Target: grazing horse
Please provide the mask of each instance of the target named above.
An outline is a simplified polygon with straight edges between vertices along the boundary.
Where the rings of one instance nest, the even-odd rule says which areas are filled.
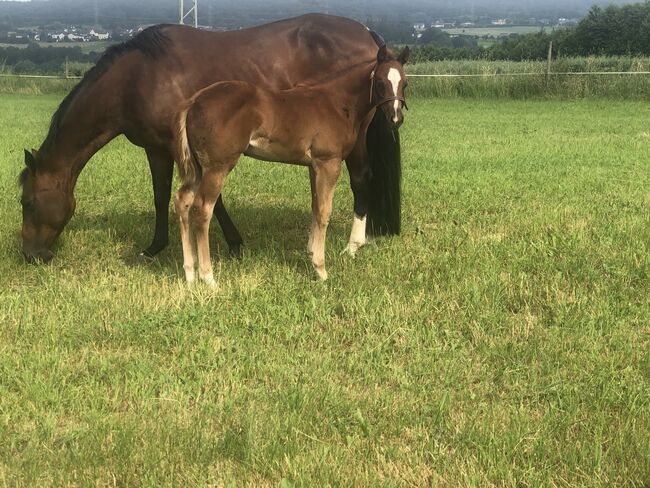
[[[152,175],[156,220],[153,242],[142,254],[151,258],[168,244],[168,215],[173,168],[177,115],[188,99],[198,91],[216,82],[230,80],[244,81],[269,89],[279,90],[322,79],[332,72],[345,69],[365,60],[374,60],[382,40],[357,21],[321,14],[310,14],[248,29],[226,32],[205,32],[187,26],[165,25],[148,28],[129,41],[109,48],[96,64],[64,99],[54,114],[46,138],[38,150],[25,151],[25,167],[21,175],[23,216],[22,231],[22,250],[28,261],[49,261],[53,256],[52,247],[75,211],[74,187],[81,172],[90,158],[113,138],[123,134],[131,142],[145,149]],[[378,234],[399,233],[399,179],[386,175],[399,173],[399,135],[393,133],[382,118],[374,118],[367,135],[360,133],[354,149],[346,160],[351,178],[355,214],[362,217],[369,216],[371,230]],[[233,255],[239,255],[242,239],[219,198],[215,206],[215,213]]]
[[[285,91],[269,90],[242,81],[220,82],[198,92],[179,116],[178,165],[183,184],[175,196],[175,208],[179,217],[186,279],[190,283],[195,281],[196,258],[200,279],[210,285],[214,284],[208,237],[209,222],[226,177],[243,154],[265,161],[277,161],[309,167],[312,196],[312,222],[308,245],[315,271],[320,279],[326,280],[325,257],[325,235],[332,208],[334,188],[340,172],[341,163],[353,150],[359,135],[366,130],[378,107],[388,123],[396,130],[403,123],[404,89],[406,82],[402,66],[408,58],[407,46],[396,60],[383,45],[373,63],[364,62],[335,74],[327,81],[311,86],[301,86]],[[365,220],[355,219],[348,248],[352,252],[365,241]]]

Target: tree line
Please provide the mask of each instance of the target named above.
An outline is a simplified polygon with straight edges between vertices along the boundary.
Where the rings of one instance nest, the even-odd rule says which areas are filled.
[[[541,60],[547,58],[549,45],[553,41],[553,56],[591,56],[595,55],[612,56],[650,56],[650,2],[618,6],[614,5],[604,8],[593,6],[587,15],[574,28],[562,28],[549,32],[542,31],[530,34],[513,34],[488,47],[466,45],[455,48],[440,43],[441,34],[431,35],[432,41],[417,45],[411,56],[413,62],[459,59],[478,59],[519,61],[526,60]]]
[[[454,37],[439,29],[427,29],[417,41],[411,57],[414,62],[461,59],[509,60],[516,61],[546,59],[549,43],[553,41],[553,56],[588,56],[595,55],[618,56],[650,56],[650,2],[618,6],[613,5],[606,8],[592,7],[587,15],[573,28],[565,28],[523,35],[513,34],[487,47],[480,47],[474,38],[467,36]],[[26,48],[8,47],[0,48],[0,70],[8,68],[17,73],[36,73],[40,74],[61,73],[66,59],[73,68],[70,74],[78,74],[97,60],[101,54],[96,52],[85,53],[78,47],[42,47],[37,43],[30,43]],[[385,20],[369,25],[392,43],[413,44],[412,27],[404,23],[392,23]]]
[[[97,52],[84,53],[79,46],[69,47],[41,47],[37,42],[33,42],[21,48],[11,46],[0,48],[0,68],[10,68],[15,74],[59,74],[63,72],[66,61],[70,64],[70,75],[80,75],[84,69],[97,61],[102,54]]]

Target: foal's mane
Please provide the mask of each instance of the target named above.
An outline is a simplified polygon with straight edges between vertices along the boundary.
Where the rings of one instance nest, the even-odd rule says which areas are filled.
[[[81,90],[98,80],[112,65],[119,58],[129,52],[137,50],[154,59],[163,54],[171,41],[162,31],[167,25],[162,24],[149,27],[127,41],[109,47],[93,67],[86,73],[82,79],[68,94],[63,100],[53,115],[51,121],[48,133],[41,149],[47,149],[53,144],[63,120],[72,102]]]

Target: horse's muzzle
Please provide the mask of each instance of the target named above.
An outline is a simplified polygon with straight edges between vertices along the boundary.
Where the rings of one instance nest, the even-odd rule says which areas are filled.
[[[54,253],[48,249],[33,250],[29,250],[23,249],[23,253],[27,262],[33,264],[41,262],[43,263],[47,263],[53,259]]]

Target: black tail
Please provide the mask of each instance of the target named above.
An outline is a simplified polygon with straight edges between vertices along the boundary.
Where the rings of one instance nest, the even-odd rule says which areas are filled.
[[[371,189],[369,211],[368,227],[369,233],[376,236],[385,235],[399,235],[401,228],[401,157],[399,131],[390,129],[386,116],[378,109],[368,129],[366,142],[372,175],[370,185]]]

